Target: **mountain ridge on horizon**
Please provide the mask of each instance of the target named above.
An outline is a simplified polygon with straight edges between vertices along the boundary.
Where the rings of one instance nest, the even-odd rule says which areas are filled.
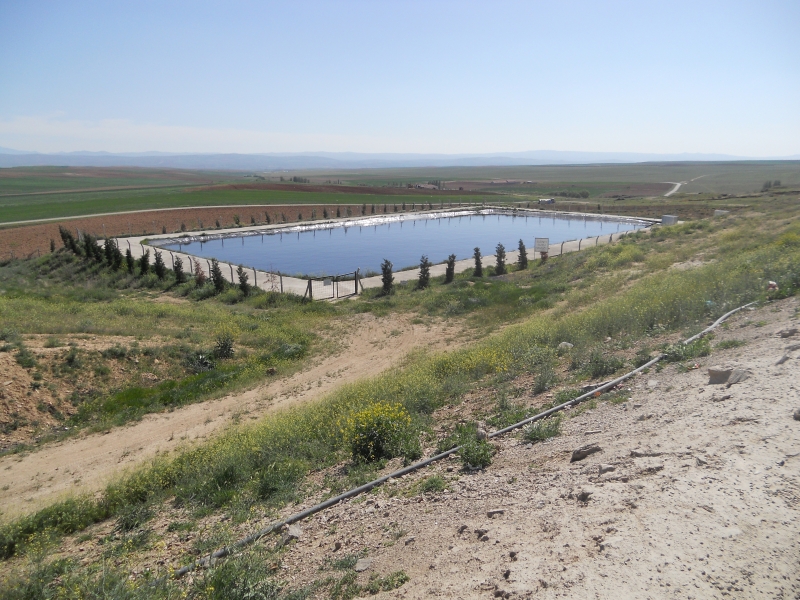
[[[192,168],[197,169],[274,170],[359,168],[460,167],[495,166],[523,166],[644,163],[649,162],[721,162],[799,160],[800,154],[782,157],[747,157],[723,154],[701,153],[677,153],[597,152],[540,150],[534,151],[451,154],[441,153],[370,153],[346,152],[227,153],[178,153],[153,151],[145,152],[116,153],[104,151],[78,151],[51,153],[30,152],[0,147],[0,167],[51,166]]]

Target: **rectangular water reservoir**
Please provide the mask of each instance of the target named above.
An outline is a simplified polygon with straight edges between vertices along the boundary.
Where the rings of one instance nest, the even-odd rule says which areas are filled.
[[[503,243],[507,252],[515,251],[521,238],[529,249],[533,247],[535,238],[549,238],[550,244],[623,232],[647,226],[645,222],[634,219],[601,215],[559,216],[549,213],[481,209],[379,216],[337,221],[318,222],[269,228],[253,228],[235,233],[155,240],[151,242],[167,249],[283,274],[323,276],[360,270],[363,276],[379,273],[382,260],[389,259],[396,270],[416,266],[424,253],[434,263],[444,262],[450,254],[455,254],[458,260],[471,257],[477,246],[485,257],[494,255],[498,243]]]

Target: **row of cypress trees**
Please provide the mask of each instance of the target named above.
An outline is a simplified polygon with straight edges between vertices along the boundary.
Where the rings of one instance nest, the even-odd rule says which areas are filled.
[[[384,259],[381,265],[382,290],[383,296],[392,293],[394,283],[393,270],[393,264],[388,259]],[[420,261],[419,274],[416,289],[426,289],[430,284],[430,269],[432,265],[427,255],[423,255]],[[495,275],[501,275],[507,273],[505,248],[502,243],[498,243],[495,254],[496,260]],[[456,254],[451,254],[446,261],[445,284],[451,283],[454,279],[455,272]],[[517,264],[518,270],[525,270],[528,265],[527,250],[521,238],[518,245],[519,254]],[[473,273],[473,277],[483,277],[482,256],[480,248],[476,247],[473,255],[475,266]]]
[[[145,276],[152,271],[160,280],[164,280],[170,270],[163,259],[162,252],[154,251],[154,259],[151,266],[150,249],[146,249],[141,257],[137,260],[133,258],[129,247],[123,255],[115,239],[106,238],[102,247],[96,237],[85,233],[78,239],[65,227],[59,225],[59,231],[64,247],[77,256],[105,266],[114,271],[124,268],[134,276],[138,265],[139,276]],[[230,285],[223,275],[220,264],[216,259],[211,259],[210,278],[217,293],[223,292]],[[238,287],[246,296],[253,290],[249,283],[249,277],[241,264],[237,267]],[[181,257],[175,257],[173,270],[177,284],[188,281]],[[206,283],[206,276],[200,267],[199,261],[195,260],[195,282],[199,288]],[[55,244],[51,243],[52,250]]]

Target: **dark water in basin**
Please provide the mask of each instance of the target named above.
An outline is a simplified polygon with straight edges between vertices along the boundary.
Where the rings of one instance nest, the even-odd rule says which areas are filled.
[[[522,238],[532,257],[535,237],[546,237],[553,243],[620,232],[643,227],[641,222],[542,216],[514,216],[510,214],[445,214],[431,219],[430,215],[381,217],[367,224],[350,221],[349,226],[312,224],[280,230],[267,230],[261,233],[164,245],[166,249],[177,250],[198,256],[285,274],[328,275],[351,272],[360,268],[362,273],[379,272],[384,257],[393,263],[396,270],[418,264],[422,254],[426,254],[433,263],[443,262],[453,252],[459,260],[471,257],[476,246],[487,256],[494,254],[497,243],[503,243],[507,252],[515,249]]]

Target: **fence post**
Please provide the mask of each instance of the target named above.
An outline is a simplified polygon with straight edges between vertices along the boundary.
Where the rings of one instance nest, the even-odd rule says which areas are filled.
[[[172,252],[169,252],[170,256],[171,256],[172,268],[174,271],[174,256]]]
[[[563,251],[564,243],[565,243],[563,240],[561,244],[560,255],[563,255]]]
[[[582,239],[579,239],[579,243],[578,250],[580,251],[581,249]]]
[[[283,279],[282,274],[279,275],[280,281],[280,290],[282,294],[284,292],[283,283]]]
[[[313,294],[312,281],[310,278],[308,281],[308,291],[309,299],[313,300]]]
[[[255,287],[258,287],[257,278],[257,271],[254,267],[253,272],[254,270],[254,283]]]
[[[614,233],[610,234],[609,238],[609,242],[607,243],[611,244],[613,241],[613,234]]]
[[[596,241],[596,247],[599,243],[599,237],[601,236],[597,236]]]

